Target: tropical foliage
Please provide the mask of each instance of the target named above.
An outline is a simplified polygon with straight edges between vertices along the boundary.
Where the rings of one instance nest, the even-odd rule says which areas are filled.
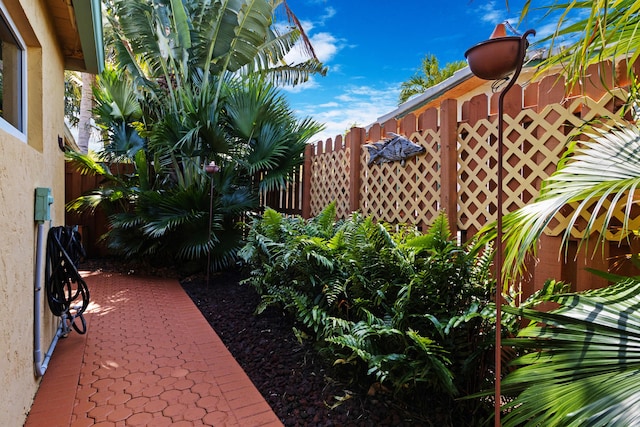
[[[77,72],[69,71],[65,71],[64,85],[65,89],[64,102],[64,116],[71,126],[77,126],[79,119],[81,95],[81,82]]]
[[[636,278],[623,280],[615,286],[576,294],[565,294],[549,297],[550,301],[558,303],[562,307],[547,313],[526,309],[504,308],[509,312],[525,316],[533,321],[531,326],[522,330],[517,339],[505,343],[525,348],[530,352],[515,361],[514,365],[521,366],[503,381],[503,393],[519,395],[505,408],[509,411],[503,420],[505,426],[630,426],[640,423],[640,390],[637,379],[640,368],[640,312],[640,281]]]
[[[248,281],[263,295],[259,311],[270,305],[282,307],[299,321],[298,334],[313,337],[335,363],[365,384],[375,383],[391,388],[397,396],[406,398],[419,405],[432,405],[448,415],[452,424],[478,425],[490,411],[485,402],[474,400],[455,401],[456,397],[469,395],[489,386],[493,380],[492,365],[495,319],[495,306],[491,301],[495,283],[489,272],[491,261],[490,250],[476,256],[452,240],[445,215],[440,215],[424,235],[405,227],[392,232],[391,228],[355,213],[349,220],[335,222],[335,207],[332,203],[317,217],[306,221],[298,217],[287,218],[270,209],[255,220],[241,254],[252,270]],[[519,325],[517,316],[505,316],[503,334],[515,332]],[[524,305],[533,306],[538,293]],[[556,285],[550,285],[543,292],[554,292]]]
[[[587,76],[587,66],[605,61],[625,58],[628,65],[627,70],[632,80],[634,79],[632,65],[640,56],[640,33],[638,29],[640,22],[640,3],[634,0],[556,1],[542,7],[545,13],[553,17],[557,17],[557,24],[554,32],[537,43],[548,45],[549,56],[540,65],[540,72],[544,73],[557,65],[562,65],[562,69],[571,87]],[[526,0],[522,13],[523,17],[531,12],[531,0]]]
[[[510,344],[531,352],[514,363],[519,367],[503,383],[505,393],[519,393],[513,403],[506,407],[510,410],[504,425],[555,425],[624,426],[636,424],[639,417],[634,408],[640,396],[640,389],[632,379],[640,372],[634,358],[633,344],[637,331],[640,284],[637,278],[629,279],[599,272],[617,285],[597,291],[553,297],[551,301],[561,304],[562,308],[546,313],[528,309],[516,310],[504,308],[508,312],[533,320],[533,326],[523,329]],[[506,243],[505,270],[515,277],[520,272],[528,253],[535,253],[536,243],[549,221],[569,203],[575,211],[563,237],[565,247],[571,239],[571,231],[580,225],[583,236],[580,244],[587,245],[592,232],[598,233],[599,242],[592,250],[610,242],[603,240],[613,223],[620,234],[632,240],[637,231],[630,228],[637,187],[640,183],[639,154],[640,148],[640,129],[630,124],[625,127],[590,131],[583,134],[590,137],[587,141],[576,140],[570,145],[556,172],[544,182],[540,194],[534,203],[505,216],[503,221]],[[613,214],[623,211],[623,220],[619,222]],[[635,262],[637,255],[629,254],[629,262]]]
[[[511,277],[517,277],[522,271],[527,256],[531,253],[535,254],[537,247],[536,243],[549,223],[559,211],[569,204],[576,207],[563,236],[563,242],[566,246],[571,239],[572,231],[580,224],[584,245],[588,244],[591,233],[597,232],[598,242],[602,244],[613,221],[616,225],[617,231],[622,237],[630,234],[629,222],[637,188],[640,184],[640,130],[636,125],[630,124],[625,127],[601,129],[594,128],[583,133],[588,139],[584,141],[575,139],[568,147],[555,172],[544,182],[536,201],[503,217],[504,237],[506,244],[504,271]],[[618,224],[615,214],[619,211],[624,205],[624,220]],[[495,236],[495,229],[487,227],[485,239]],[[584,224],[580,223],[581,218],[587,218]]]
[[[603,289],[548,297],[560,307],[546,312],[527,309],[504,308],[506,312],[531,319],[531,325],[521,330],[517,338],[504,342],[529,352],[513,363],[518,368],[503,380],[503,392],[516,397],[505,409],[504,426],[626,426],[639,424],[640,416],[637,410],[640,389],[635,379],[640,371],[635,348],[638,335],[640,283],[637,277],[625,278],[599,272],[615,285]],[[572,231],[579,227],[581,232],[580,245],[587,245],[592,233],[599,233],[599,241],[594,250],[608,242],[604,237],[613,227],[623,238],[631,240],[637,232],[632,222],[635,218],[635,198],[640,176],[637,153],[640,142],[640,131],[634,123],[625,126],[589,128],[571,140],[556,172],[544,182],[536,202],[505,217],[506,258],[505,279],[519,276],[528,253],[535,253],[537,241],[547,224],[562,209],[571,206],[574,212],[563,238],[564,247],[568,245]],[[639,18],[637,1],[556,2],[546,10],[561,13],[557,31],[551,37],[553,54],[542,65],[542,71],[561,63],[570,87],[585,78],[587,66],[606,60],[626,60],[630,74],[640,51],[638,31]],[[627,104],[633,108],[638,103],[632,76],[631,95]],[[571,35],[578,37],[558,50],[553,49]],[[488,227],[484,232],[495,238],[495,229]],[[637,264],[637,254],[629,254],[629,261]]]
[[[442,68],[440,68],[439,62],[435,55],[427,54],[422,61],[421,67],[417,73],[412,76],[406,81],[401,84],[401,91],[399,97],[399,105],[416,95],[424,93],[427,89],[445,80],[453,75],[455,71],[467,66],[466,61],[455,61],[447,64]]]
[[[311,73],[325,73],[322,65],[313,57],[299,64],[284,64],[283,58],[301,38],[301,31],[295,27],[282,34],[277,33],[273,24],[274,11],[283,2],[238,0],[226,1],[174,0],[170,1],[114,0],[106,2],[110,38],[109,43],[113,63],[99,78],[94,92],[96,100],[95,115],[105,140],[105,149],[98,162],[75,155],[71,156],[81,169],[105,177],[102,187],[69,205],[75,209],[94,209],[97,204],[118,206],[111,217],[111,230],[108,235],[108,246],[120,254],[150,258],[163,263],[178,260],[200,262],[209,255],[216,269],[233,263],[240,244],[241,230],[237,223],[243,213],[257,208],[258,193],[284,184],[292,169],[301,163],[306,142],[322,127],[311,119],[297,119],[273,82],[294,84],[306,80]],[[213,161],[220,171],[208,176],[204,166]],[[132,165],[126,172],[112,169],[117,162]]]

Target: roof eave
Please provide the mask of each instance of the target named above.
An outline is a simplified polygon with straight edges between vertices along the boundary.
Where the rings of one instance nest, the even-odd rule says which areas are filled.
[[[457,86],[467,80],[473,77],[473,74],[468,66],[455,72],[451,77],[427,89],[424,93],[409,100],[399,105],[398,108],[377,119],[375,123],[384,123],[391,119],[397,119],[401,118],[433,100],[441,96],[449,90]]]
[[[100,0],[72,0],[73,7],[84,59],[84,71],[93,74],[98,74],[102,72],[104,68],[104,49],[102,19],[101,4]]]

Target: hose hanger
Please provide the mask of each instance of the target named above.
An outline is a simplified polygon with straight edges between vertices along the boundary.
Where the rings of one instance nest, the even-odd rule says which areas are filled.
[[[86,323],[83,314],[89,303],[90,294],[86,283],[78,272],[77,267],[80,259],[86,255],[81,242],[81,236],[73,227],[65,226],[51,227],[48,234],[46,252],[45,279],[45,285],[48,304],[52,313],[56,316],[62,317],[67,333],[69,329],[69,323],[78,334],[85,334],[87,329]],[[80,327],[75,321],[80,320]],[[76,304],[71,304],[78,300]]]

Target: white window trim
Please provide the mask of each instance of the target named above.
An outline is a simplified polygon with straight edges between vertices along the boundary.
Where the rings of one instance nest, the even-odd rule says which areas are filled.
[[[27,102],[27,52],[26,44],[21,36],[5,6],[3,0],[0,0],[0,14],[12,32],[18,43],[19,47],[23,52],[21,56],[21,97],[19,106],[20,110],[21,123],[22,131],[0,116],[0,129],[19,139],[23,142],[27,143],[27,132],[28,126],[27,119],[28,115]]]

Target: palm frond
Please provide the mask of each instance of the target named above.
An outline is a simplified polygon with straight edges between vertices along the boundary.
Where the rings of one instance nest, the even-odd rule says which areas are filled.
[[[172,231],[176,231],[177,228],[191,222],[203,220],[205,217],[205,212],[202,205],[202,198],[197,196],[193,191],[188,192],[184,191],[173,194],[161,194],[154,192],[147,192],[142,194],[139,206],[139,212],[144,214],[145,218],[145,225],[140,228],[144,234],[152,238],[159,238]]]
[[[535,201],[518,210],[504,216],[505,266],[503,280],[521,274],[526,256],[536,253],[536,242],[554,217],[564,207],[571,204],[575,207],[574,213],[569,219],[562,241],[566,245],[581,220],[586,218],[582,231],[582,242],[586,242],[592,232],[599,232],[600,241],[605,238],[616,213],[622,210],[625,218],[618,231],[623,236],[631,231],[629,222],[632,207],[636,205],[635,198],[637,189],[640,184],[640,129],[635,125],[629,124],[624,127],[612,128],[605,131],[587,131],[588,141],[576,141],[568,150],[558,168],[543,184],[539,195]],[[484,237],[477,242],[480,246],[496,237],[495,223],[485,227],[481,232]]]
[[[103,202],[107,196],[101,191],[95,190],[88,194],[84,195],[72,200],[65,204],[65,210],[75,212],[81,213],[88,212],[94,212]]]
[[[267,80],[278,86],[283,86],[287,85],[294,86],[308,81],[311,76],[317,74],[324,77],[329,69],[324,64],[317,60],[313,59],[309,59],[301,63],[293,64],[285,64],[273,66],[257,72],[264,75]]]
[[[515,345],[529,350],[529,353],[517,359],[513,364],[521,366],[503,380],[503,392],[510,394],[517,393],[517,397],[507,406],[514,409],[504,419],[504,426],[584,426],[627,426],[637,424],[640,418],[637,408],[640,403],[640,390],[637,379],[640,367],[640,283],[637,279],[629,279],[614,286],[582,293],[563,294],[549,297],[550,301],[556,302],[562,306],[550,312],[540,312],[529,309],[505,308],[506,312],[522,315],[536,323],[520,332],[517,338],[505,341],[505,345]]]
[[[550,55],[540,64],[539,74],[544,73],[559,64],[568,78],[568,83],[572,86],[583,79],[598,79],[599,77],[587,74],[588,66],[608,60],[614,61],[621,57],[626,61],[629,74],[633,72],[632,65],[640,54],[640,4],[633,0],[598,0],[594,1],[556,1],[543,7],[549,15],[558,15],[556,29],[552,34],[540,40],[539,44],[548,45]],[[531,13],[531,0],[527,0],[523,9],[523,15]],[[606,86],[611,88],[611,81],[603,82]]]
[[[115,24],[114,28],[121,32],[122,36],[127,42],[122,45],[130,50],[130,55],[135,56],[142,60],[145,65],[154,76],[164,75],[163,70],[167,69],[163,62],[167,58],[168,52],[162,49],[162,42],[157,38],[163,33],[157,31],[161,22],[156,22],[155,17],[159,16],[160,9],[155,12],[152,3],[139,0],[114,1],[115,5],[114,15],[118,17],[117,21],[111,20]]]
[[[67,151],[65,154],[66,160],[72,162],[75,169],[83,175],[89,175],[102,176],[106,179],[118,181],[118,178],[112,174],[109,168],[104,164],[95,160],[92,156],[73,151]]]
[[[211,64],[218,67],[220,71],[237,71],[254,60],[260,46],[267,40],[273,12],[270,2],[251,0],[235,1],[237,9],[225,7],[225,18],[216,24],[224,29],[218,32],[211,60]]]

